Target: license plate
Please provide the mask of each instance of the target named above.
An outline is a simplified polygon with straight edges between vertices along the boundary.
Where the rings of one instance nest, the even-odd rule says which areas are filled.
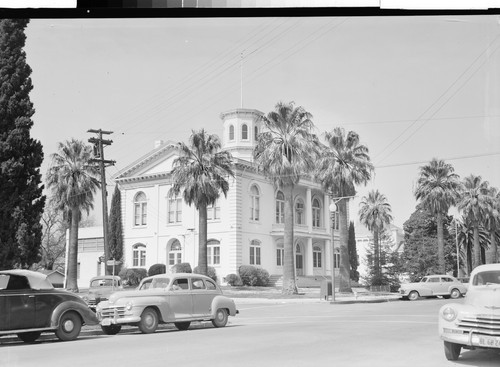
[[[112,324],[111,319],[107,318],[108,319],[104,319],[101,321],[101,325],[104,326],[110,326]]]
[[[500,338],[496,337],[480,336],[479,338],[479,342],[480,346],[491,347],[500,348]]]

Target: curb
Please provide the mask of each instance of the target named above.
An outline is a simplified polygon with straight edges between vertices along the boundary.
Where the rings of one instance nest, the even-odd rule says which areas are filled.
[[[330,301],[330,304],[347,304],[366,303],[378,303],[391,302],[398,301],[401,299],[399,298],[384,298],[380,299],[366,299],[348,300]]]

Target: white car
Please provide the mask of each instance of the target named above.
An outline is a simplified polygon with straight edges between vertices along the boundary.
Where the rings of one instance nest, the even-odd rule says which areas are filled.
[[[439,334],[444,343],[445,356],[449,360],[458,360],[461,349],[490,348],[500,349],[500,264],[479,265],[472,271],[469,282],[468,290],[463,303],[450,303],[442,306],[439,312]]]
[[[416,300],[420,297],[425,297],[442,296],[445,298],[451,298],[456,299],[463,295],[467,292],[467,286],[454,277],[447,275],[429,275],[422,278],[420,282],[406,283],[401,284],[399,291],[402,298],[412,300]]]

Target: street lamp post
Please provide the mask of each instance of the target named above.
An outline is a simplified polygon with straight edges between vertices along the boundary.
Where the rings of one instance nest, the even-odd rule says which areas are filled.
[[[331,240],[332,246],[332,257],[331,255],[332,262],[331,267],[332,293],[332,302],[335,302],[335,251],[334,240],[335,232],[334,234],[335,226],[335,212],[337,211],[337,207],[336,203],[338,200],[335,202],[331,203],[329,207],[331,216],[332,228]]]

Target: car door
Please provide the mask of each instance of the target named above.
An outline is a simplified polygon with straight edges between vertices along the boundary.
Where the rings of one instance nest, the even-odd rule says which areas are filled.
[[[211,307],[212,301],[219,293],[214,283],[210,281],[199,278],[192,278],[192,286],[193,308],[193,316],[196,318],[203,318],[209,316],[211,313]]]
[[[178,278],[173,281],[171,288],[170,287],[171,293],[169,299],[170,307],[173,313],[176,320],[188,319],[192,318],[193,310],[193,305],[191,291],[189,287],[189,282],[188,278]]]
[[[8,277],[6,288],[2,290],[2,303],[3,307],[1,311],[2,315],[2,322],[0,325],[1,330],[13,330],[34,328],[35,319],[35,296],[29,286],[29,282],[25,276],[10,274],[1,274]]]
[[[442,283],[440,277],[429,277],[427,281],[426,286],[427,287],[431,290],[431,294],[434,295],[440,294],[442,293],[441,289],[442,287]]]

